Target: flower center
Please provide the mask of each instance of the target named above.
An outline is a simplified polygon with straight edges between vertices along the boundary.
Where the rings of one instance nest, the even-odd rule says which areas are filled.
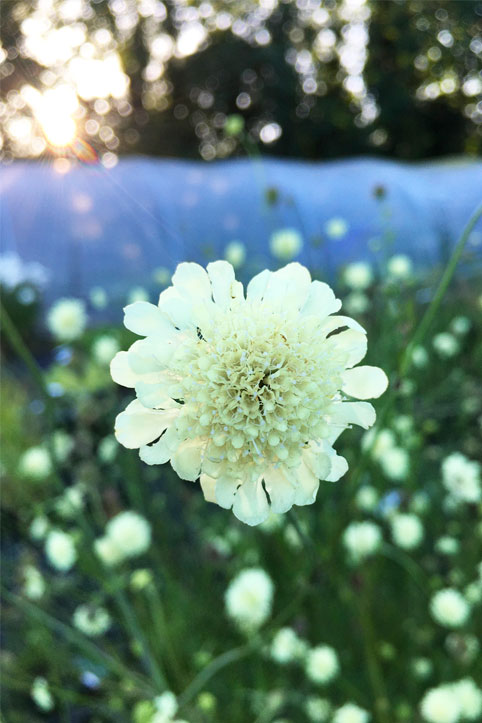
[[[239,459],[254,465],[282,462],[291,467],[299,464],[302,447],[310,440],[321,438],[326,430],[323,417],[327,407],[340,388],[342,366],[323,336],[317,331],[318,321],[312,317],[302,318],[296,313],[274,311],[268,305],[254,306],[243,304],[239,308],[216,313],[207,328],[185,342],[171,365],[171,371],[179,376],[184,404],[177,422],[178,429],[191,438],[207,437],[206,455],[213,460],[226,461],[235,467]]]

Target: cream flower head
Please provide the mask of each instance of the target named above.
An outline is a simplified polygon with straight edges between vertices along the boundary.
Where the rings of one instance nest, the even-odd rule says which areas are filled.
[[[141,301],[125,307],[125,327],[145,338],[134,343],[127,352],[119,352],[110,364],[113,380],[136,390],[137,398],[116,418],[115,431],[118,442],[129,448],[140,448],[140,458],[149,465],[169,462],[180,478],[194,481],[199,477],[206,499],[234,512],[237,518],[250,525],[260,524],[272,512],[284,513],[294,505],[307,505],[315,501],[320,479],[336,482],[349,466],[331,447],[342,431],[354,423],[368,429],[375,422],[375,411],[369,402],[351,400],[377,397],[387,388],[387,377],[381,369],[369,366],[353,367],[366,355],[366,331],[350,317],[332,315],[342,307],[328,284],[312,280],[307,269],[294,262],[275,272],[265,270],[250,280],[245,297],[242,284],[235,280],[233,267],[226,261],[216,261],[205,269],[194,263],[180,263],[172,279],[173,285],[161,293],[158,306]]]

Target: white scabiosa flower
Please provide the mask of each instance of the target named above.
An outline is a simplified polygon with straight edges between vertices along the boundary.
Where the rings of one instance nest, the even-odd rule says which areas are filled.
[[[169,283],[171,276],[170,270],[167,267],[161,266],[154,269],[152,273],[153,280],[162,285],[166,285]]]
[[[149,296],[148,292],[144,288],[140,287],[132,287],[129,292],[127,300],[129,304],[133,304],[137,302],[148,302]]]
[[[364,314],[370,308],[371,304],[369,297],[365,294],[359,291],[352,291],[345,299],[344,304],[345,308],[349,314]]]
[[[347,232],[349,227],[347,222],[342,218],[338,217],[334,217],[326,222],[324,226],[324,231],[328,237],[334,240],[338,240],[345,236]]]
[[[332,647],[325,645],[321,645],[310,650],[307,655],[305,663],[305,670],[308,677],[312,682],[319,684],[324,684],[328,683],[336,677],[340,668],[337,653]]]
[[[45,479],[52,472],[52,464],[50,456],[47,450],[41,446],[36,446],[30,448],[24,452],[20,458],[18,468],[19,474],[23,477],[35,480]]]
[[[347,471],[347,463],[331,447],[342,431],[353,423],[368,428],[375,422],[375,411],[367,401],[355,401],[379,396],[388,386],[384,371],[372,366],[354,367],[366,355],[366,332],[349,317],[331,315],[341,307],[328,285],[311,279],[308,271],[296,262],[274,272],[264,271],[250,281],[245,299],[242,284],[235,280],[233,268],[224,260],[209,264],[206,272],[199,264],[181,263],[173,276],[173,285],[160,294],[159,306],[140,302],[125,308],[125,326],[146,338],[135,343],[128,352],[119,352],[110,366],[114,381],[136,389],[137,397],[116,420],[115,430],[118,441],[128,448],[140,448],[141,459],[149,464],[170,463],[181,479],[200,480],[206,499],[229,509],[243,522],[254,526],[267,518],[270,511],[284,513],[294,505],[313,504],[321,480],[336,481]],[[345,326],[345,332],[331,333]]]
[[[356,262],[348,265],[343,272],[343,279],[345,283],[353,289],[362,290],[362,291],[368,288],[373,283],[373,272],[370,264],[363,262]]]
[[[299,254],[303,246],[303,242],[301,234],[295,229],[288,228],[275,231],[272,235],[270,241],[270,248],[272,255],[281,260],[291,260]]]
[[[428,353],[424,347],[418,345],[413,348],[412,353],[412,361],[415,367],[419,368],[423,368],[427,366],[429,359]]]
[[[430,610],[433,617],[437,622],[445,627],[452,628],[458,628],[464,625],[470,614],[470,607],[463,595],[454,588],[444,588],[433,595],[430,604]]]
[[[54,432],[52,436],[52,442],[54,457],[60,462],[65,462],[74,448],[74,441],[71,435],[60,429]]]
[[[463,719],[471,721],[480,721],[482,717],[482,691],[475,683],[473,679],[469,678],[465,678],[453,684],[452,687],[453,694],[460,707],[461,715]]]
[[[353,522],[346,529],[343,535],[343,542],[349,554],[350,558],[353,562],[358,562],[372,555],[379,549],[382,539],[380,527],[376,524],[369,521]]]
[[[64,493],[55,502],[55,511],[61,516],[68,519],[76,516],[83,508],[84,504],[85,488],[80,482],[65,489]]]
[[[332,719],[332,723],[369,723],[371,717],[369,713],[365,710],[353,703],[346,703],[335,711]]]
[[[460,350],[460,344],[457,338],[448,332],[442,332],[434,336],[432,343],[435,350],[441,358],[450,358],[456,355]]]
[[[379,496],[377,490],[373,486],[367,485],[363,485],[357,492],[355,496],[355,502],[358,508],[364,511],[369,512],[373,511],[376,507],[379,501]]]
[[[378,461],[386,477],[395,481],[400,481],[405,480],[409,472],[409,457],[408,453],[404,448],[395,446],[388,449],[381,455]]]
[[[229,585],[225,595],[226,614],[238,624],[240,628],[248,632],[258,629],[267,619],[271,612],[273,593],[273,583],[265,571],[260,568],[247,568],[238,574]]]
[[[388,450],[390,450],[396,446],[396,440],[393,431],[389,429],[381,429],[379,430],[375,428],[365,433],[362,439],[362,448],[370,452],[371,457],[376,460],[379,461]]]
[[[424,679],[430,676],[433,670],[433,664],[431,660],[423,657],[419,657],[412,660],[411,665],[411,669],[415,677],[420,679]]]
[[[72,568],[77,558],[77,554],[72,536],[57,529],[52,529],[47,536],[45,544],[45,553],[51,565],[61,572],[66,572]]]
[[[115,355],[119,350],[119,344],[115,337],[108,335],[102,335],[96,339],[93,345],[92,350],[94,357],[98,363],[105,366],[109,365]]]
[[[95,540],[94,545],[95,552],[104,565],[109,566],[113,566],[118,564],[125,558],[125,554],[123,552],[116,544],[113,540],[106,535]]]
[[[81,336],[85,329],[87,322],[87,318],[84,301],[72,298],[65,298],[57,301],[48,312],[47,319],[47,325],[50,331],[57,340],[66,342],[74,340]]]
[[[243,265],[245,261],[246,257],[246,248],[244,244],[238,241],[231,241],[226,247],[224,251],[224,256],[227,261],[236,269]]]
[[[163,717],[164,715],[166,721],[172,720],[178,709],[178,703],[175,694],[170,691],[166,691],[154,699],[154,705],[156,709],[156,713]]]
[[[306,652],[306,643],[299,638],[295,631],[292,628],[286,627],[279,630],[273,638],[270,649],[270,655],[273,660],[278,663],[283,664],[289,663],[300,658]]]
[[[42,677],[36,677],[33,682],[31,690],[31,696],[37,707],[46,712],[51,711],[54,707],[54,699],[49,689],[47,680]]]
[[[38,569],[32,565],[27,565],[23,571],[24,584],[23,585],[23,591],[26,597],[33,600],[38,600],[44,595],[46,587],[45,581],[42,575]]]
[[[35,517],[30,525],[29,529],[29,533],[32,539],[36,540],[40,540],[44,539],[49,529],[49,521],[47,517],[43,515],[38,515],[40,516]]]
[[[142,516],[132,511],[126,511],[118,514],[107,523],[106,528],[106,533],[107,537],[118,549],[124,557],[132,557],[143,554],[149,548],[151,540],[151,528],[149,522]]]
[[[467,585],[464,589],[464,595],[470,605],[477,605],[482,602],[482,582],[478,579]]]
[[[77,607],[73,615],[73,620],[74,626],[86,635],[90,637],[97,637],[104,634],[111,627],[111,617],[105,608],[85,604]]]
[[[463,336],[468,333],[472,325],[470,319],[464,316],[457,316],[451,321],[450,328],[452,332],[460,336]]]
[[[98,445],[97,454],[100,460],[105,463],[109,463],[112,462],[116,455],[118,450],[118,445],[114,436],[112,435],[108,435],[101,440]]]
[[[101,287],[93,287],[89,292],[89,298],[90,302],[94,308],[100,309],[104,309],[107,305],[108,301],[108,297],[106,291]]]
[[[403,280],[410,278],[413,272],[413,267],[411,259],[407,256],[403,254],[399,254],[390,258],[387,265],[388,274],[394,279]]]
[[[441,554],[449,556],[457,554],[460,548],[460,544],[457,539],[447,535],[441,537],[436,541],[434,546],[436,551]]]
[[[455,452],[444,459],[442,463],[442,480],[445,487],[448,491],[455,502],[478,503],[482,497],[482,490],[480,476],[480,466],[477,462],[469,460],[465,455]]]
[[[457,723],[460,719],[461,710],[459,702],[454,694],[451,685],[442,685],[435,688],[430,689],[424,696],[420,704],[420,712],[425,721],[429,723]]]
[[[396,545],[404,549],[410,550],[419,546],[423,539],[424,533],[423,525],[420,520],[416,515],[404,513],[397,513],[390,520],[392,537]]]
[[[306,700],[305,707],[305,711],[309,719],[315,723],[326,723],[329,719],[331,713],[332,707],[329,700],[315,696],[311,696]]]

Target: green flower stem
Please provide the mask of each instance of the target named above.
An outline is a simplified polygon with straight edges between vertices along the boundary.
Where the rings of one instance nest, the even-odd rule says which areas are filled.
[[[368,675],[374,698],[374,708],[376,716],[376,720],[380,723],[391,723],[392,719],[390,713],[389,699],[385,687],[383,674],[380,668],[375,647],[376,639],[370,608],[371,577],[368,572],[367,578],[360,594],[357,599],[359,613],[360,627],[362,634]]]
[[[294,508],[291,508],[286,514],[289,521],[294,528],[302,545],[309,554],[314,557],[316,553],[316,548],[314,543],[312,539],[303,531],[302,527],[299,522]]]
[[[174,675],[176,681],[179,685],[185,679],[178,660],[176,651],[171,638],[162,600],[161,595],[155,581],[146,587],[145,592],[150,607],[153,624],[165,655],[170,669]]]
[[[475,210],[470,218],[463,231],[445,268],[433,298],[421,321],[406,348],[401,361],[399,372],[400,378],[403,378],[408,371],[411,365],[413,349],[422,342],[436,315],[451,281],[471,233],[477,222],[482,216],[482,202]]]
[[[186,706],[205,686],[216,674],[226,667],[244,658],[258,650],[264,644],[267,633],[280,627],[297,611],[299,606],[308,593],[316,591],[316,587],[306,584],[299,589],[298,593],[293,599],[272,621],[263,631],[257,634],[253,635],[249,642],[245,644],[234,648],[221,654],[212,660],[191,682],[178,698],[179,708]]]
[[[52,398],[49,394],[41,370],[10,317],[0,300],[0,323],[10,343],[17,354],[25,364],[33,378],[37,384],[44,400],[47,414],[53,418],[54,410],[54,406]]]
[[[421,566],[410,556],[401,550],[390,544],[384,543],[382,546],[380,551],[383,556],[393,561],[405,570],[423,596],[426,598],[428,597],[428,590],[430,589],[429,582]]]
[[[457,267],[469,237],[477,222],[482,216],[482,203],[475,210],[464,228],[456,244],[452,254],[446,266],[434,295],[426,311],[406,347],[401,359],[397,377],[391,380],[389,388],[385,396],[385,401],[377,418],[377,431],[371,443],[366,449],[362,450],[358,466],[351,477],[349,482],[351,489],[355,488],[367,465],[370,453],[376,442],[378,434],[388,414],[395,402],[399,382],[404,378],[411,366],[413,350],[416,346],[422,343],[439,309]]]
[[[148,670],[156,686],[158,694],[167,688],[166,680],[159,664],[154,655],[152,654],[144,633],[138,622],[135,612],[132,608],[124,591],[118,589],[113,591],[114,597],[134,641],[139,642],[141,646],[145,666]]]

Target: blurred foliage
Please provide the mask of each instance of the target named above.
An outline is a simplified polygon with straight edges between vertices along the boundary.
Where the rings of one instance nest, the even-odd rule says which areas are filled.
[[[419,702],[428,688],[468,676],[480,681],[481,660],[472,654],[480,631],[480,601],[474,605],[471,617],[461,629],[450,631],[433,621],[428,608],[431,595],[445,585],[463,589],[475,580],[480,556],[480,502],[449,507],[440,477],[440,463],[454,450],[481,461],[482,396],[479,380],[482,357],[479,298],[475,280],[456,279],[425,345],[427,364],[412,367],[409,378],[395,381],[400,358],[430,296],[439,271],[392,280],[382,259],[373,283],[365,290],[366,312],[354,314],[368,330],[369,362],[385,368],[394,383],[395,402],[383,424],[408,456],[410,469],[398,481],[371,456],[358,479],[361,433],[348,429],[336,446],[347,458],[351,469],[337,484],[321,483],[316,503],[297,510],[297,520],[314,545],[304,549],[289,516],[279,516],[274,525],[250,528],[238,522],[230,512],[205,502],[198,484],[181,481],[168,465],[151,467],[141,464],[135,451],[114,445],[107,454],[104,440],[111,436],[115,415],[132,399],[132,391],[119,389],[92,352],[96,339],[110,335],[126,348],[133,336],[116,328],[89,329],[69,345],[55,346],[40,336],[47,383],[55,382],[54,430],[64,432],[72,442],[67,453],[57,456],[54,473],[32,481],[19,474],[18,457],[24,449],[45,443],[52,433],[36,390],[20,365],[11,359],[3,376],[2,446],[10,449],[3,462],[3,593],[2,712],[9,723],[47,721],[152,723],[155,697],[169,687],[182,701],[179,717],[192,723],[290,720],[294,723],[307,723],[306,700],[319,694],[336,707],[350,699],[371,713],[373,722],[420,723]],[[246,639],[225,615],[224,595],[229,582],[243,568],[259,564],[275,582],[273,612],[259,635]],[[142,556],[125,561],[113,570],[102,567],[93,550],[93,539],[103,534],[106,521],[125,508],[134,510],[150,521],[153,542]],[[267,652],[274,633],[286,624],[311,646],[323,643],[332,646],[339,656],[342,675],[320,690],[298,664],[279,665]],[[39,518],[73,536],[79,559],[68,573],[55,570],[31,524]],[[371,520],[382,528],[385,542],[377,553],[357,565],[350,563],[343,545],[343,532],[353,520]],[[390,516],[403,510],[419,516],[425,536],[415,550],[405,550],[392,542]],[[72,621],[80,604],[105,606],[113,623],[101,637],[87,637]],[[53,701],[51,710],[40,710],[30,696],[34,679],[46,678]],[[42,574],[46,589],[37,598],[26,590],[26,573],[33,565]],[[69,489],[81,486],[83,504],[71,513],[59,504]],[[451,357],[443,356],[435,341],[437,333],[448,331],[458,343]],[[360,485],[373,487],[378,503],[368,511],[356,503]],[[383,718],[373,667],[381,673],[390,711]],[[441,554],[436,542],[449,534],[458,544],[454,555]],[[164,670],[165,684],[155,683],[148,652]],[[341,274],[337,289],[348,305],[353,294]],[[419,659],[429,660],[430,669],[424,678],[414,672]]]
[[[74,115],[79,136],[89,141],[110,164],[114,155],[129,153],[211,159],[243,154],[249,144],[261,139],[264,153],[318,159],[369,153],[413,159],[460,153],[479,154],[481,145],[481,106],[482,2],[411,0],[344,2],[305,0],[183,3],[176,0],[162,3],[157,0],[105,0],[94,2],[65,0],[49,4],[45,18],[39,11],[41,4],[4,0],[2,7],[3,92],[5,96],[0,118],[4,140],[4,161],[16,156],[38,156],[49,152],[40,129],[31,125],[32,110],[20,91],[27,84],[43,92],[66,82],[74,85],[72,61],[118,55],[126,80],[126,93],[101,92],[95,98],[95,70],[90,69],[92,91],[80,90],[80,105]],[[226,119],[235,114],[243,115],[246,131],[235,136],[225,131]],[[60,37],[48,34],[65,28],[84,39],[68,50],[69,34]]]

